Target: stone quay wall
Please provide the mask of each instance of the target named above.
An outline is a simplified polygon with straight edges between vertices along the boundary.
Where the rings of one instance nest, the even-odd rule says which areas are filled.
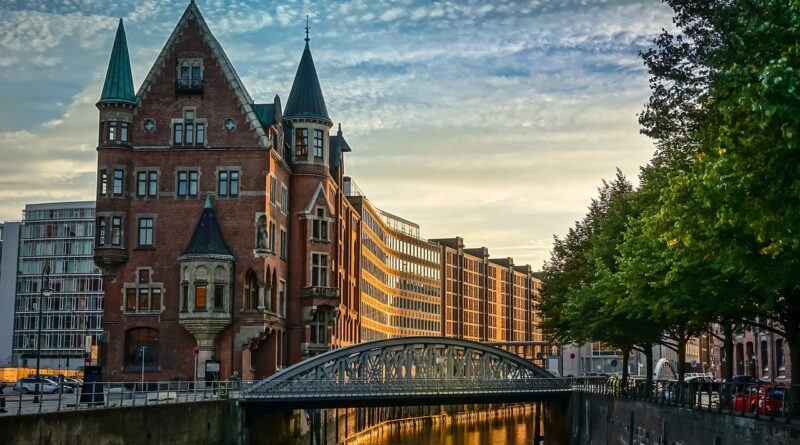
[[[573,393],[569,406],[569,418],[571,434],[570,444],[577,445],[599,444],[674,445],[790,445],[800,443],[800,426],[796,423],[788,424],[782,419],[771,420],[765,417],[759,419],[698,410],[588,393]]]

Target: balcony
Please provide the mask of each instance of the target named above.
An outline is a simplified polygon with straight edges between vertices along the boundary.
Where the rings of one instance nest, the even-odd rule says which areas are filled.
[[[321,298],[325,299],[338,298],[340,297],[340,289],[333,287],[310,286],[302,289],[302,296],[305,298]]]
[[[176,89],[176,93],[202,93],[203,89],[203,79],[181,78],[175,80]]]

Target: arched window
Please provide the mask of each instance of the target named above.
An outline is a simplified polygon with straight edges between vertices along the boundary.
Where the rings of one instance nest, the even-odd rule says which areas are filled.
[[[252,270],[248,270],[245,278],[244,289],[243,301],[245,309],[258,309],[258,282],[257,278],[255,274]]]
[[[126,331],[125,338],[125,369],[141,369],[143,361],[145,370],[158,370],[159,364],[159,339],[158,330],[150,328],[136,328]]]

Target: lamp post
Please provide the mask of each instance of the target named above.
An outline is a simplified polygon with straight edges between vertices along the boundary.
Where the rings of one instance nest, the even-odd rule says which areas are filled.
[[[36,381],[35,385],[33,403],[39,403],[39,396],[41,387],[40,364],[41,348],[42,326],[42,317],[44,298],[49,296],[54,292],[49,286],[49,282],[50,266],[49,261],[45,261],[42,271],[41,280],[41,292],[38,304],[37,329],[37,344],[36,367]]]
[[[145,355],[147,350],[146,346],[142,345],[141,347],[140,345],[140,354],[142,359],[141,366],[141,376],[142,388],[144,388],[144,375],[145,359]]]

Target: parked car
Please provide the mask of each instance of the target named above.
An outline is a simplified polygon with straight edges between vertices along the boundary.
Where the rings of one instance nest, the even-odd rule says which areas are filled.
[[[20,391],[26,394],[29,393],[35,393],[37,390],[36,386],[37,382],[40,385],[39,390],[43,393],[57,393],[59,390],[59,385],[54,380],[43,378],[37,379],[34,377],[27,377],[19,380],[15,385],[15,390]],[[63,385],[63,392],[70,393],[74,391],[70,386]]]
[[[785,394],[785,388],[767,385],[755,385],[744,388],[732,401],[733,409],[737,412],[747,412],[752,413],[780,415],[783,410],[783,402]]]

